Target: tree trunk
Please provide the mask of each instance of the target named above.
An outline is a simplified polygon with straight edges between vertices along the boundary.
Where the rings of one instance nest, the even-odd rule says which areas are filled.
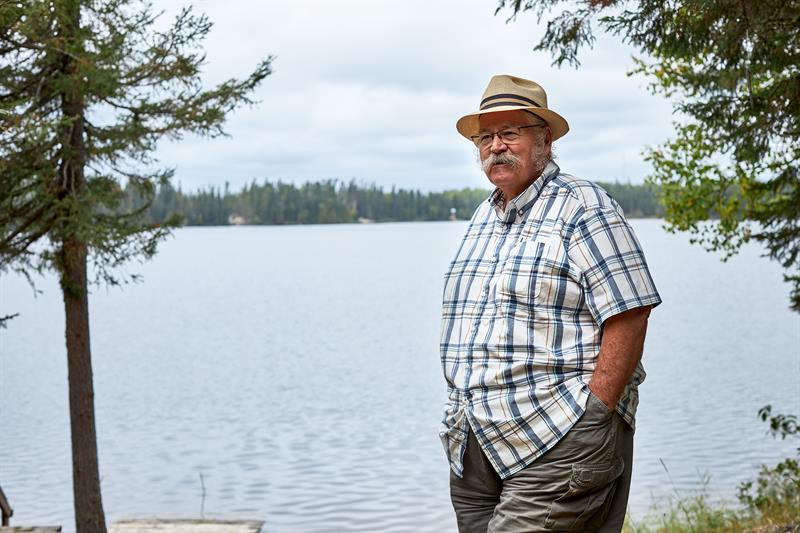
[[[74,508],[77,533],[106,533],[106,527],[100,487],[94,403],[93,378],[91,360],[87,280],[87,245],[74,237],[67,237],[62,244],[62,283],[66,320],[66,335],[72,451]]]
[[[85,215],[79,208],[66,203],[71,212],[64,220],[60,234],[60,248],[58,261],[65,311],[73,474],[73,489],[76,533],[107,533],[100,488],[89,327],[87,268],[87,241],[80,234]],[[75,55],[83,49],[80,32],[81,0],[65,0],[54,4],[65,49],[60,52],[60,70],[65,83],[62,94],[61,111],[65,119],[62,135],[61,160],[56,178],[59,185],[59,196],[63,199],[71,198],[80,203],[86,187],[84,170],[86,158],[84,132],[85,116],[85,101],[82,75]]]

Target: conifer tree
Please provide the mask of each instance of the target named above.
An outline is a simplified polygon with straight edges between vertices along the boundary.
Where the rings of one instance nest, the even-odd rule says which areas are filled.
[[[209,89],[201,84],[202,42],[212,26],[208,19],[185,7],[164,32],[154,28],[159,16],[148,1],[131,0],[0,0],[0,233],[0,271],[27,275],[53,270],[60,280],[66,319],[66,341],[72,450],[75,521],[78,533],[104,533],[106,529],[99,480],[89,328],[89,286],[94,280],[114,284],[126,281],[115,268],[130,260],[150,258],[175,221],[159,224],[144,223],[142,216],[158,184],[168,182],[173,171],[159,168],[153,154],[159,139],[179,139],[186,132],[214,137],[225,134],[222,128],[226,115],[237,106],[253,103],[249,95],[270,72],[271,56],[260,62],[246,78],[229,80]],[[146,200],[135,209],[125,210],[125,188],[134,189]]]

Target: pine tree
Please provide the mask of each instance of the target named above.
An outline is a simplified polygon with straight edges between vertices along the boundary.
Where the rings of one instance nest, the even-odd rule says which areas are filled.
[[[53,269],[59,278],[65,308],[75,519],[78,533],[104,533],[106,529],[99,480],[89,328],[89,284],[98,281],[116,284],[127,280],[118,276],[116,267],[132,259],[153,257],[157,244],[177,221],[150,225],[141,219],[159,183],[169,182],[172,170],[152,170],[156,145],[161,138],[179,139],[184,132],[210,136],[224,135],[222,127],[227,113],[240,105],[252,103],[249,95],[270,72],[271,57],[261,61],[247,78],[229,80],[209,89],[202,88],[200,70],[205,58],[200,47],[212,24],[189,8],[182,10],[166,32],[153,28],[158,16],[148,2],[133,0],[0,0],[0,131],[0,270],[27,275]],[[137,208],[126,210],[126,189],[133,190],[144,199]],[[87,264],[91,264],[98,279],[89,279]]]

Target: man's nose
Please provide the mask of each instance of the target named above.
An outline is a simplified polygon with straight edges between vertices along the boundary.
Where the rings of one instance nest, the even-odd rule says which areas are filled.
[[[507,145],[502,141],[499,135],[495,134],[492,139],[492,144],[491,142],[490,148],[492,153],[500,153],[508,149]]]

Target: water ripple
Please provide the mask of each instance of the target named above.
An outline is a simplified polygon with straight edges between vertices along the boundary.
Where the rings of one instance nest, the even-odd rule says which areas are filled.
[[[91,296],[100,461],[105,509],[109,520],[146,516],[263,519],[270,533],[348,531],[438,533],[456,530],[448,495],[448,470],[436,433],[445,392],[437,355],[441,276],[463,228],[462,224],[397,224],[300,228],[185,228],[163,246],[157,260],[142,267],[145,283]],[[732,498],[737,483],[755,475],[759,464],[773,462],[793,452],[792,444],[769,439],[754,412],[770,402],[781,412],[800,412],[800,323],[785,308],[785,290],[779,271],[750,251],[724,265],[658,229],[658,221],[635,221],[635,225],[666,303],[652,314],[644,361],[649,375],[641,390],[631,508],[639,516],[657,502],[706,488],[716,498]],[[68,413],[61,308],[55,280],[44,283],[45,295],[33,300],[23,280],[3,278],[3,294],[25,318],[3,332],[0,383],[2,486],[15,509],[15,524],[63,524],[65,533],[73,531]],[[745,302],[740,288],[760,280]]]

